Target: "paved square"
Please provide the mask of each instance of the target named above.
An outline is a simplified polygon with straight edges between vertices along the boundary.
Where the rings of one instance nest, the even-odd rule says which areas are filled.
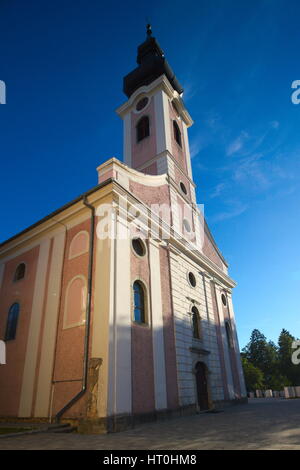
[[[224,412],[215,414],[208,413],[142,425],[130,430],[121,433],[102,435],[58,434],[53,433],[29,435],[10,438],[0,439],[0,449],[85,449],[108,450],[126,449],[167,450],[224,449],[300,449],[300,399],[291,400],[277,399],[252,399],[249,404],[225,408]]]

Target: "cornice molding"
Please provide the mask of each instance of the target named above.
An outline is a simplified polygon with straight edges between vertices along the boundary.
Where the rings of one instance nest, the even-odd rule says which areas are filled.
[[[142,86],[135,91],[126,102],[116,109],[116,113],[123,118],[124,116],[133,105],[138,97],[143,94],[153,94],[158,89],[162,89],[167,95],[170,99],[175,101],[180,115],[188,128],[193,124],[193,120],[185,107],[184,103],[179,94],[176,90],[175,91],[164,73],[150,84],[146,86]]]

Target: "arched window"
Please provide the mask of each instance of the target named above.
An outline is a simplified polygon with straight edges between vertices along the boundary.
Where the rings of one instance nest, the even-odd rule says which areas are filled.
[[[200,339],[201,337],[201,322],[200,315],[198,310],[195,306],[193,307],[192,308],[192,319],[193,333],[193,337],[197,339]]]
[[[150,135],[149,117],[147,116],[143,116],[138,122],[137,127],[136,125],[137,135],[137,142],[139,142]]]
[[[79,275],[70,281],[67,287],[65,303],[64,322],[64,328],[69,328],[79,326],[84,323],[86,308],[86,301],[87,295],[86,280],[83,276]]]
[[[6,329],[5,336],[5,341],[7,341],[15,339],[18,320],[19,315],[20,307],[18,303],[14,303],[10,308],[8,313]]]
[[[135,281],[133,285],[134,303],[134,321],[140,323],[146,323],[145,294],[144,288],[141,282],[139,281]]]
[[[228,321],[226,321],[225,324],[226,333],[228,346],[229,348],[233,348],[234,347],[233,343],[232,332],[231,327]]]
[[[181,134],[179,127],[176,121],[173,121],[173,125],[174,137],[179,146],[182,147]]]
[[[88,232],[85,231],[81,231],[75,235],[70,244],[69,253],[69,259],[72,259],[85,253],[88,252],[89,246],[89,236]]]
[[[14,281],[18,281],[24,278],[25,276],[26,267],[24,263],[22,263],[18,265],[14,275]]]

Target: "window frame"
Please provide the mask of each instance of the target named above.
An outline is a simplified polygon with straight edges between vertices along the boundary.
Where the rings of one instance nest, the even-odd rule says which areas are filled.
[[[190,270],[188,270],[187,273],[187,279],[190,286],[190,287],[195,288],[196,288],[197,284],[197,279],[194,273]],[[195,284],[194,286],[190,280],[190,275],[193,276],[195,283]]]
[[[18,326],[21,308],[20,307],[20,302],[16,301],[10,306],[8,311],[6,323],[5,335],[4,340],[5,342],[12,341],[16,339]],[[15,317],[13,320],[15,324],[12,331],[13,331],[14,335],[8,335],[9,331],[10,319],[10,315],[13,315],[14,313],[12,310],[14,306],[18,306],[18,310],[16,315],[15,313]]]
[[[131,249],[134,255],[138,257],[139,258],[143,258],[146,256],[147,252],[147,246],[144,240],[140,237],[133,237],[131,240]],[[134,241],[138,241],[142,246],[143,250],[143,254],[140,255],[135,249],[134,246]]]
[[[148,115],[144,115],[142,116],[141,116],[136,125],[136,143],[138,144],[148,137],[150,136],[150,119]],[[139,136],[139,126],[140,126],[142,122],[146,122],[146,120],[148,125],[147,130],[148,134],[147,132],[146,134],[144,130],[144,134],[140,139]]]
[[[176,120],[174,118],[173,123],[173,135],[174,139],[178,146],[182,149],[182,134],[179,126]]]
[[[17,266],[15,270],[13,278],[13,282],[19,282],[25,279],[26,276],[27,266],[25,262],[20,262]],[[18,270],[19,270],[21,266],[24,266],[24,272],[22,277],[18,278],[17,277]]]
[[[234,344],[232,330],[231,324],[229,320],[225,320],[225,325],[226,337],[229,350],[230,349],[234,349]]]
[[[186,186],[183,181],[180,181],[179,185],[182,195],[183,193],[186,197],[188,195],[188,191]]]
[[[194,305],[191,309],[192,323],[193,339],[197,340],[201,340],[202,339],[202,335],[201,318],[200,313],[197,307]],[[195,327],[195,323],[194,318],[196,318],[196,329]],[[197,332],[197,336],[196,334]]]
[[[149,326],[148,305],[148,298],[146,285],[144,281],[138,278],[137,278],[133,281],[132,286],[132,320],[134,324],[142,326]],[[140,320],[136,319],[135,312],[136,308],[135,289],[135,284],[137,284],[141,287],[143,295],[143,321],[138,321]]]
[[[221,294],[221,300],[224,307],[227,307],[227,298],[224,292]]]

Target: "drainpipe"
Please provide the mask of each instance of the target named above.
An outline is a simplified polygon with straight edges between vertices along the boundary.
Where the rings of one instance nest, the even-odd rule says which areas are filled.
[[[91,210],[91,222],[90,245],[89,256],[88,275],[87,294],[86,317],[84,344],[83,372],[83,376],[82,389],[54,416],[57,422],[67,410],[85,394],[87,388],[88,368],[89,341],[90,333],[91,302],[92,300],[92,278],[93,268],[94,246],[94,237],[95,227],[95,209],[89,202],[88,204],[87,196],[83,196],[83,204]]]

